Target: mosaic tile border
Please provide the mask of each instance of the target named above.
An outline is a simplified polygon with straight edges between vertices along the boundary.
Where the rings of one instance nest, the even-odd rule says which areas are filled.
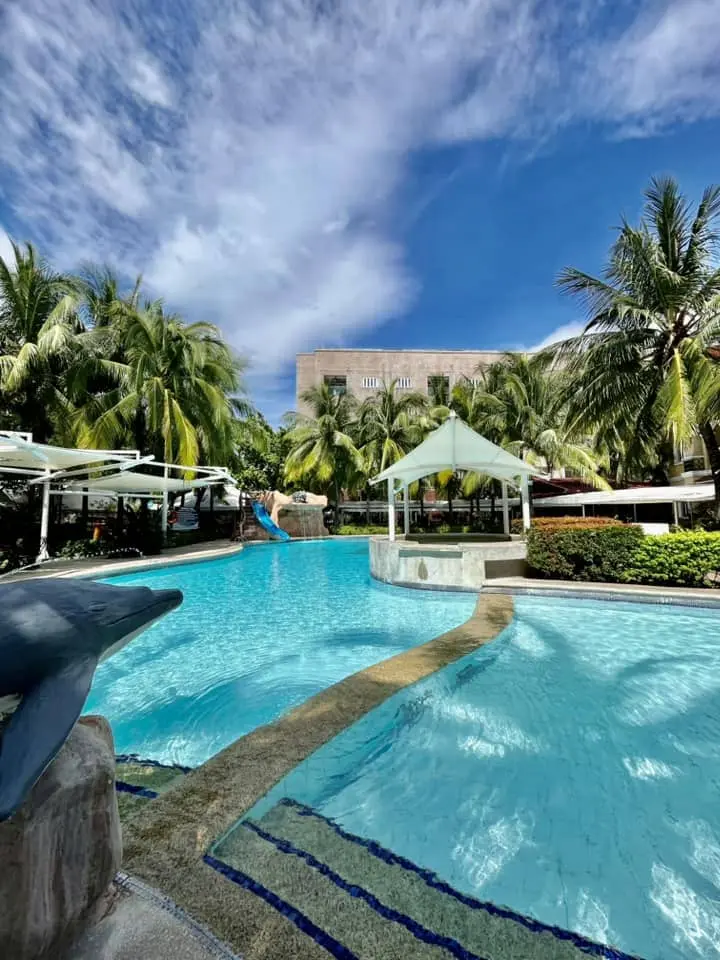
[[[373,894],[359,885],[350,883],[317,858],[286,840],[276,837],[250,821],[245,821],[242,826],[257,834],[260,838],[276,847],[280,852],[300,858],[309,866],[328,879],[338,888],[352,897],[362,900],[382,918],[401,925],[411,933],[416,939],[429,945],[444,949],[458,960],[488,960],[464,948],[457,940],[434,932],[401,912],[387,906]]]
[[[533,918],[516,912],[506,907],[499,906],[489,901],[481,901],[454,888],[438,877],[435,873],[384,847],[378,843],[347,831],[330,818],[325,817],[313,809],[291,798],[283,798],[278,804],[293,807],[302,816],[319,819],[329,826],[343,839],[360,845],[371,854],[389,865],[397,865],[419,876],[428,886],[457,900],[464,905],[520,924],[534,933],[550,933],[558,939],[568,941],[590,956],[595,956],[610,960],[639,960],[639,958],[612,947],[594,942],[574,932],[538,921]]]
[[[121,871],[116,874],[114,882],[118,887],[154,904],[170,914],[192,933],[194,937],[202,943],[205,948],[210,950],[218,960],[243,960],[240,956],[235,953],[209,930],[197,922],[168,897],[139,880]]]
[[[338,960],[360,960],[355,954],[320,928],[304,914],[268,889],[247,875],[208,854],[202,858],[206,864],[237,885],[253,893],[280,913],[303,933],[309,936],[320,946]]]

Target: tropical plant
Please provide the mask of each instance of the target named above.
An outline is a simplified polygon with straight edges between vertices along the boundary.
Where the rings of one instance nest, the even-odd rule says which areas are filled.
[[[234,398],[240,388],[241,362],[234,357],[214,326],[206,323],[185,324],[178,315],[166,314],[162,301],[147,302],[140,308],[122,310],[108,329],[101,327],[94,331],[96,348],[101,350],[108,344],[108,337],[117,338],[122,359],[112,360],[98,358],[99,367],[115,381],[111,389],[91,396],[80,411],[79,441],[83,446],[108,447],[130,442],[141,451],[153,453],[158,459],[190,466],[204,462],[227,463],[234,451],[234,413],[239,406],[247,413],[247,404]]]
[[[560,288],[582,301],[588,318],[584,333],[561,344],[553,353],[572,377],[568,411],[574,430],[619,438],[631,456],[644,457],[665,439],[681,450],[697,430],[705,443],[714,481],[716,510],[720,511],[720,448],[715,429],[720,413],[720,386],[717,343],[720,336],[720,269],[717,263],[720,186],[707,187],[695,212],[672,178],[653,179],[645,194],[645,210],[637,228],[623,221],[601,279],[571,267],[564,270],[558,280]]]
[[[435,425],[431,417],[428,398],[419,392],[404,392],[397,389],[397,379],[384,384],[376,393],[364,400],[359,409],[358,423],[359,439],[363,452],[373,474],[380,473],[403,457],[420,442],[426,432]]]
[[[484,436],[544,472],[564,469],[600,489],[608,489],[609,485],[602,475],[603,459],[583,437],[578,428],[567,417],[566,373],[553,367],[550,357],[544,354],[530,355],[508,353],[481,373],[479,386],[474,388],[477,393],[473,400],[471,426]]]
[[[12,242],[14,265],[0,259],[0,409],[7,426],[32,431],[35,440],[48,440],[60,423],[66,424],[72,410],[72,390],[73,372],[83,367],[85,356],[79,337],[84,328],[78,314],[82,296],[82,285],[76,278],[54,271],[29,242],[24,247]]]
[[[335,509],[335,525],[339,527],[339,513],[340,491],[350,479],[365,468],[365,462],[356,444],[356,418],[357,402],[351,394],[335,392],[328,384],[323,383],[307,390],[302,396],[302,401],[313,411],[311,416],[298,416],[287,438],[289,452],[285,462],[285,480],[290,483],[303,482],[320,491],[333,490]]]
[[[244,490],[256,491],[277,489],[282,479],[287,430],[283,429],[273,430],[261,414],[257,413],[242,419],[237,419],[234,424],[235,448],[230,464],[237,485]]]

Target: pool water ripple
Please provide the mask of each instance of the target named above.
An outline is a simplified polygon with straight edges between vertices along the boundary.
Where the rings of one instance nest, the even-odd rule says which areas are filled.
[[[433,638],[469,619],[477,600],[473,596],[401,590],[374,582],[369,575],[368,546],[366,541],[323,541],[250,547],[234,557],[110,578],[107,583],[181,588],[185,598],[182,606],[99,667],[85,711],[102,713],[111,720],[117,751],[188,766],[200,764],[238,737],[277,718],[280,714],[348,675]]]
[[[718,960],[720,948],[720,613],[712,610],[597,601],[519,597],[513,623],[492,643],[387,701],[306,759],[247,815],[257,819],[286,797],[305,804],[350,832],[372,840],[440,876],[457,889],[652,960]]]

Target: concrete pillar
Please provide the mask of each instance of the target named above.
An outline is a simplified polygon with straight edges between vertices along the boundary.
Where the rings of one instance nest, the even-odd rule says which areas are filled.
[[[522,512],[522,518],[523,530],[527,531],[530,527],[530,508],[529,485],[529,481],[527,475],[524,475],[521,480]]]
[[[390,542],[396,539],[395,499],[394,490],[394,479],[388,479],[388,534]]]
[[[50,481],[46,480],[42,486],[42,501],[39,552],[37,556],[37,563],[49,559],[48,542],[50,507]]]
[[[511,531],[510,522],[509,504],[508,499],[508,487],[507,482],[502,481],[501,485],[502,493],[502,503],[503,529],[505,534],[509,535]]]
[[[404,506],[404,533],[407,537],[410,531],[410,520],[409,497],[409,492],[408,485],[404,484],[403,488]]]

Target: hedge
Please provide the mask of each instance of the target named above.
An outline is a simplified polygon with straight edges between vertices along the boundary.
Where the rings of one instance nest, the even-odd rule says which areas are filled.
[[[639,583],[662,585],[703,586],[708,574],[720,570],[720,533],[697,531],[645,537],[635,550],[629,566],[623,573],[623,581]]]
[[[640,527],[601,518],[545,518],[533,521],[527,540],[527,558],[532,574],[540,577],[587,581],[626,582],[662,585],[703,586],[709,574],[720,570],[720,533],[684,532],[655,536],[645,536]]]
[[[630,566],[636,549],[644,539],[641,527],[622,524],[616,521],[596,523],[591,517],[582,522],[583,518],[566,518],[571,522],[563,523],[564,518],[557,518],[554,523],[547,524],[534,522],[527,536],[527,560],[532,572],[537,576],[551,578],[590,581],[619,581]]]

